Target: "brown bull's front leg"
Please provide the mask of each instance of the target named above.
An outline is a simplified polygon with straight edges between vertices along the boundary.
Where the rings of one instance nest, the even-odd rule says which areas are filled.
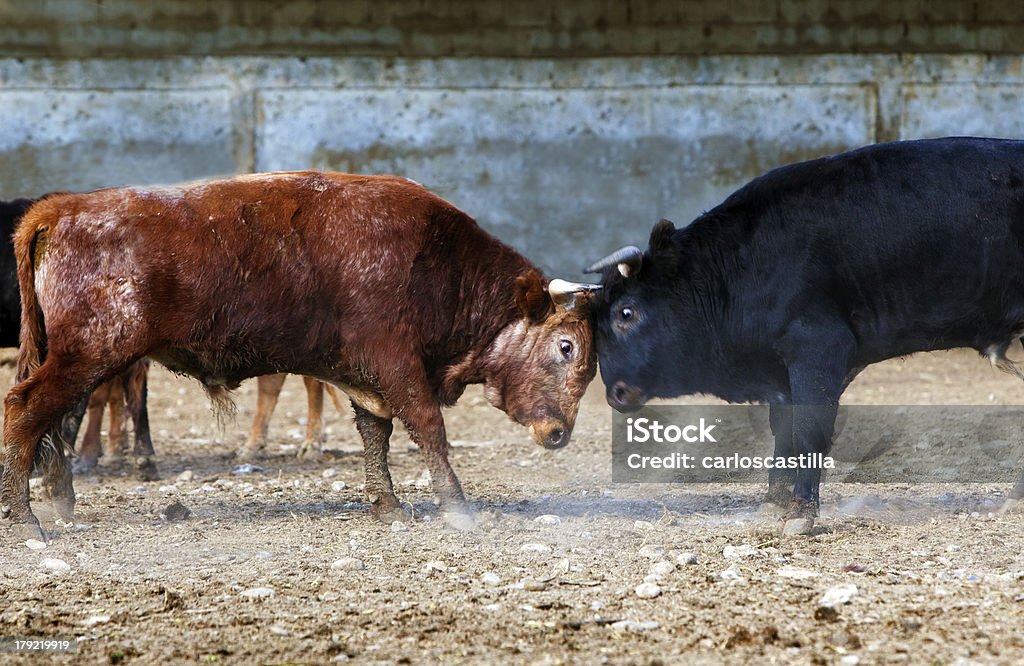
[[[418,391],[411,387],[399,394],[405,399],[398,401],[391,400],[396,415],[401,421],[420,450],[432,480],[433,489],[439,501],[443,518],[449,526],[462,530],[475,528],[473,513],[466,501],[459,481],[448,460],[449,443],[447,439],[441,408],[423,381],[422,389]]]

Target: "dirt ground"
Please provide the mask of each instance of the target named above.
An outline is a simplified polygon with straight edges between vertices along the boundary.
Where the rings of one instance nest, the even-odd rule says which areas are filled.
[[[0,529],[0,636],[78,638],[78,655],[0,655],[1,663],[150,664],[185,663],[579,663],[1016,664],[1024,662],[1024,515],[997,513],[1006,484],[933,486],[832,484],[823,486],[823,517],[810,537],[781,537],[776,522],[756,515],[764,485],[644,485],[611,483],[610,414],[598,380],[587,395],[571,445],[562,451],[546,452],[531,444],[526,433],[471,390],[447,416],[453,464],[478,512],[479,528],[463,534],[440,524],[417,450],[397,431],[391,454],[393,475],[417,519],[391,527],[371,520],[362,494],[361,450],[350,415],[328,410],[328,460],[313,464],[292,459],[304,429],[305,401],[301,381],[290,377],[272,423],[269,454],[260,472],[235,476],[231,452],[243,442],[255,406],[254,382],[237,391],[238,418],[220,430],[197,383],[153,369],[150,410],[161,480],[142,483],[120,468],[102,465],[97,475],[76,478],[76,523],[58,530],[47,548],[35,551]],[[1023,404],[1024,386],[968,351],[912,357],[870,368],[848,389],[848,404]],[[159,514],[176,500],[192,511],[185,521],[164,521]],[[11,368],[2,368],[0,385],[11,381]]]

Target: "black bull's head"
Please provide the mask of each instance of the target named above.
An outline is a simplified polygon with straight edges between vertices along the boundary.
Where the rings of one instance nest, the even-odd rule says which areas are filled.
[[[617,411],[632,411],[640,408],[649,398],[679,394],[671,386],[678,370],[672,367],[678,357],[678,333],[681,323],[678,301],[673,295],[677,289],[676,270],[678,258],[672,235],[676,230],[670,221],[662,220],[652,230],[650,248],[646,253],[638,247],[628,246],[620,249],[587,267],[586,272],[603,273],[602,289],[594,306],[595,340],[601,376],[606,388],[606,400]]]

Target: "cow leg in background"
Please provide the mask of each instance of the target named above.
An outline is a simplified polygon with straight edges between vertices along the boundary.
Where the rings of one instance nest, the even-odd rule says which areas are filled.
[[[110,398],[112,382],[107,382],[98,387],[87,399],[87,410],[88,418],[86,427],[78,453],[73,465],[73,473],[80,474],[88,472],[97,467],[99,457],[103,454],[101,443],[101,432],[104,408]],[[73,448],[81,420],[80,415],[77,423],[69,423],[61,430]]]
[[[378,417],[352,402],[356,426],[364,445],[365,474],[366,478],[365,493],[371,504],[371,514],[379,520],[389,524],[397,520],[402,521],[408,520],[411,516],[402,506],[394,492],[393,484],[388,465],[389,440],[393,430],[392,419]]]
[[[127,378],[123,376],[107,383],[110,388],[107,403],[109,409],[110,421],[106,451],[108,463],[123,461],[127,448],[127,429],[125,421],[127,415],[124,408],[125,404],[125,389],[124,382]]]
[[[324,384],[316,379],[304,376],[303,380],[305,385],[307,398],[307,425],[305,439],[298,451],[298,456],[300,460],[316,462],[322,460],[322,448],[324,439],[323,432],[323,418]]]
[[[148,371],[150,364],[149,360],[144,358],[134,364],[123,376],[125,392],[125,405],[134,425],[134,434],[133,463],[136,475],[140,480],[153,481],[159,478],[148,420]]]
[[[257,408],[247,441],[243,447],[236,452],[236,458],[243,460],[256,459],[261,455],[265,447],[270,418],[273,412],[287,375],[281,372],[280,374],[268,375],[257,377],[258,389]]]
[[[788,457],[792,455],[793,448],[792,405],[773,403],[769,405],[769,419],[771,431],[774,437],[774,457]],[[793,497],[792,492],[796,477],[795,470],[771,468],[768,474],[768,490],[763,502],[767,511],[771,511],[773,507],[788,507]]]

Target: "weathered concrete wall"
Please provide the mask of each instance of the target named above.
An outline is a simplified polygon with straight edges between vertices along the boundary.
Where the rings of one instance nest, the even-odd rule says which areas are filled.
[[[497,57],[598,57],[644,55],[880,53],[1019,53],[1024,42],[1024,3],[1001,0],[550,0],[164,0],[155,3],[132,0],[8,0],[0,3],[0,52],[12,56],[87,57],[160,57],[170,55],[369,55],[419,57],[458,56]]]
[[[57,189],[84,189],[120,184],[164,183],[246,171],[313,168],[399,173],[423,183],[474,215],[487,228],[525,252],[545,268],[574,278],[585,261],[626,243],[644,243],[650,226],[661,217],[686,222],[751,178],[775,166],[883,140],[959,134],[1024,137],[1024,59],[1020,56],[830,56],[557,59],[206,58],[53,60],[0,58],[0,197],[31,195]]]

